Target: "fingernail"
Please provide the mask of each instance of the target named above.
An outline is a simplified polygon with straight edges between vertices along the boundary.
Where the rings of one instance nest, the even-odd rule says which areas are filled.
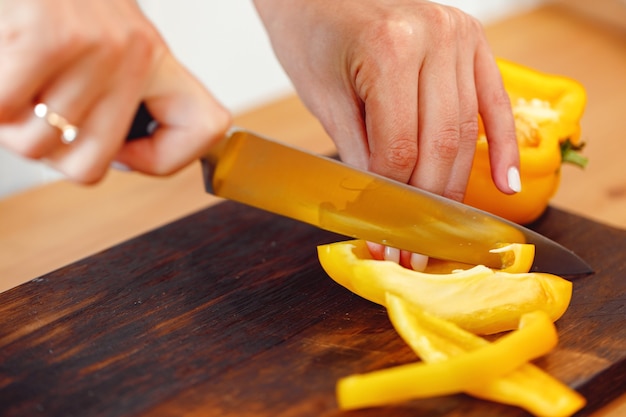
[[[414,271],[422,272],[425,270],[428,263],[428,256],[416,253],[411,253],[410,260],[410,264],[411,266]]]
[[[400,250],[398,249],[386,246],[384,250],[384,258],[385,260],[394,262],[399,264],[400,260]]]
[[[110,168],[120,171],[129,172],[133,170],[128,166],[124,164],[117,161],[112,161],[110,164]]]
[[[507,180],[509,188],[516,193],[519,193],[521,190],[521,182],[519,170],[514,166],[513,166],[508,169],[507,174]]]

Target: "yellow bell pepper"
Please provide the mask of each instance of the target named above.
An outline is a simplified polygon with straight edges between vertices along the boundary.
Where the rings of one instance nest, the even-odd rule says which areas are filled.
[[[453,322],[465,329],[477,334],[491,334],[516,328],[522,314],[537,310],[545,311],[553,320],[557,320],[566,310],[571,299],[572,283],[560,277],[541,273],[509,273],[491,269],[484,266],[475,266],[468,269],[441,274],[430,273],[429,267],[423,272],[414,271],[389,261],[373,260],[365,241],[355,240],[318,246],[318,257],[322,266],[331,278],[353,292],[373,302],[384,305],[387,292],[400,296],[416,307]]]
[[[584,397],[531,363],[525,363],[510,373],[478,385],[467,388],[464,392],[479,398],[516,406],[523,408],[537,416],[554,417],[570,416],[583,407],[586,402]],[[400,297],[388,295],[387,306],[389,317],[394,327],[402,338],[424,362],[431,363],[442,362],[469,351],[480,349],[490,343],[486,340],[466,331],[452,323],[435,317],[423,311],[416,310]]]
[[[504,60],[498,60],[498,65],[513,108],[520,154],[520,171],[522,191],[514,195],[505,195],[496,188],[491,178],[487,141],[481,124],[475,156],[464,202],[521,224],[527,224],[537,219],[545,210],[549,201],[557,190],[560,180],[560,167],[563,162],[571,162],[582,166],[586,165],[586,159],[576,152],[582,148],[580,122],[586,102],[586,93],[584,87],[576,81],[566,77],[544,73]]]
[[[410,399],[458,393],[486,384],[513,371],[529,361],[547,353],[557,345],[557,332],[550,318],[542,311],[524,314],[519,321],[519,329],[479,348],[461,353],[446,360],[432,363],[419,362],[371,372],[366,374],[354,375],[340,379],[337,385],[337,397],[340,408],[349,409],[385,405]]]

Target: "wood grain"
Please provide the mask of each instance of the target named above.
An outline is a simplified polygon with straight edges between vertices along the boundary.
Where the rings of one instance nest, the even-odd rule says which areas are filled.
[[[418,360],[391,327],[383,308],[357,297],[328,278],[317,261],[314,245],[340,240],[340,236],[231,202],[226,201],[0,294],[0,416],[30,416],[41,410],[45,415],[118,416],[372,416],[438,416],[493,417],[527,416],[522,410],[458,395],[410,402],[395,407],[340,413],[334,401],[334,383],[342,376]],[[571,307],[559,323],[560,347],[536,363],[583,393],[590,403],[578,416],[586,416],[620,394],[626,388],[626,280],[626,233],[552,208],[533,228],[571,248],[590,262],[597,274],[576,280]]]

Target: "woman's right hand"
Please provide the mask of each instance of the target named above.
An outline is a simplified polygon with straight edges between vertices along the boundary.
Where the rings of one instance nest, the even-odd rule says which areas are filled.
[[[94,183],[103,177],[112,161],[116,160],[132,169],[150,174],[163,175],[176,171],[203,154],[230,126],[230,115],[173,56],[158,32],[133,0],[3,0],[0,4],[0,94],[0,144],[25,157],[42,160],[71,179],[84,183]],[[145,102],[160,127],[152,137],[125,144],[125,137],[140,102]],[[36,103],[45,103],[51,111],[63,116],[70,123],[78,128],[78,136],[74,142],[65,145],[60,139],[61,132],[33,114]]]

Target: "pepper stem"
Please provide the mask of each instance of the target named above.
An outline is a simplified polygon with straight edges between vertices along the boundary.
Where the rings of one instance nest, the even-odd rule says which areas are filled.
[[[560,144],[561,151],[561,155],[562,163],[568,163],[573,164],[581,168],[585,168],[589,160],[579,152],[584,147],[584,143],[577,146],[572,144],[570,140],[567,139]]]

